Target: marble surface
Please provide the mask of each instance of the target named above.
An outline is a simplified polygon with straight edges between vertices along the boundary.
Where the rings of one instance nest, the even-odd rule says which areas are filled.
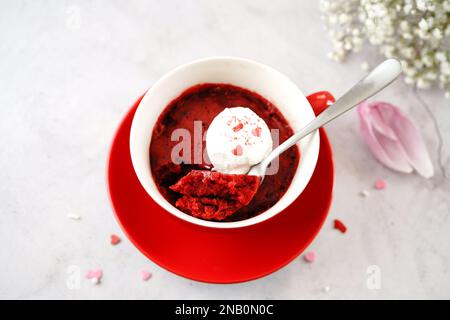
[[[196,58],[214,55],[234,55],[255,59],[277,68],[294,80],[306,94],[326,88],[338,96],[363,75],[360,64],[366,60],[373,64],[381,60],[372,48],[368,48],[360,55],[351,57],[345,64],[337,64],[325,58],[330,45],[323,32],[316,1],[183,1],[30,1],[0,1],[0,169],[0,298],[37,299],[55,298],[68,299],[122,298],[126,299],[205,298],[273,298],[304,299],[450,298],[450,184],[443,171],[450,171],[450,104],[437,89],[419,93],[436,119],[443,140],[442,155],[438,154],[438,137],[431,115],[408,86],[400,80],[377,97],[401,105],[417,123],[423,132],[436,169],[436,177],[426,180],[418,176],[394,173],[378,164],[369,153],[358,134],[356,112],[349,113],[327,127],[334,148],[336,173],[334,202],[325,225],[308,250],[317,251],[317,261],[309,266],[300,257],[278,272],[253,282],[231,285],[211,285],[188,280],[165,271],[148,260],[125,238],[113,216],[105,186],[105,166],[109,145],[117,125],[133,101],[162,75],[173,67]],[[102,285],[94,286],[82,277],[87,270],[99,266],[105,271]],[[350,228],[344,236],[331,228],[333,218],[341,218]],[[372,186],[377,177],[386,179],[389,185],[386,191],[373,191]],[[118,233],[125,240],[114,248],[108,243],[110,233]],[[147,282],[141,281],[139,271],[144,268],[153,271],[153,278]],[[67,219],[69,213],[82,215],[80,222]],[[370,196],[364,199],[357,194],[364,189],[370,190]],[[381,287],[371,285],[374,276],[379,276]],[[80,282],[74,281],[80,271]]]

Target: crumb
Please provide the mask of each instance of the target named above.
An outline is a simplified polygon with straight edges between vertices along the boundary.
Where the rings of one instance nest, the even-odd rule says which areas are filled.
[[[76,214],[67,214],[67,218],[74,220],[81,220],[81,216]]]

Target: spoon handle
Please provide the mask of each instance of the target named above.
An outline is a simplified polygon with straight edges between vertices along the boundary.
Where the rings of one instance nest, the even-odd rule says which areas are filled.
[[[349,110],[361,102],[377,93],[396,79],[402,70],[400,62],[395,59],[387,59],[376,67],[372,71],[349,90],[339,99],[332,105],[327,108],[306,126],[272,151],[264,161],[267,165],[282,153],[297,143],[301,139]]]

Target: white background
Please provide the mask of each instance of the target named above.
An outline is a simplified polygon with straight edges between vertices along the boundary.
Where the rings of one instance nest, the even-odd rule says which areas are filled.
[[[323,30],[316,1],[118,1],[0,1],[0,6],[0,298],[38,299],[51,298],[192,298],[286,298],[290,299],[307,298],[450,298],[450,183],[443,175],[439,165],[437,134],[430,116],[409,87],[400,80],[376,97],[398,105],[414,119],[424,134],[436,171],[434,179],[426,180],[416,175],[397,174],[379,165],[368,152],[359,135],[356,113],[352,112],[327,127],[334,150],[336,173],[335,196],[329,216],[322,230],[309,249],[317,251],[317,261],[309,266],[300,257],[281,270],[260,280],[234,285],[213,285],[190,281],[167,272],[146,259],[123,235],[112,213],[105,187],[105,167],[108,149],[116,127],[133,101],[166,72],[178,65],[197,58],[214,55],[237,55],[257,60],[274,67],[293,79],[305,93],[326,89],[339,96],[364,74],[359,65],[366,60],[373,65],[382,59],[368,46],[363,53],[339,64],[326,59],[330,44]],[[444,100],[442,91],[432,90],[420,93],[437,119],[444,141],[441,160],[449,171],[450,100]],[[370,290],[367,286],[367,267],[375,264],[381,269],[381,290]],[[104,269],[102,284],[96,287],[83,278],[85,271],[97,267]],[[68,268],[72,265],[78,266],[82,276],[79,289],[68,289]],[[332,228],[333,218],[341,218],[350,228],[344,236]],[[377,177],[388,180],[388,189],[380,191],[371,190]],[[111,232],[123,236],[123,242],[115,247],[108,244]],[[140,281],[140,271],[143,267],[153,272],[153,278],[147,282]],[[73,221],[66,218],[69,213],[82,215],[82,221]],[[372,193],[367,199],[357,195],[364,188]]]

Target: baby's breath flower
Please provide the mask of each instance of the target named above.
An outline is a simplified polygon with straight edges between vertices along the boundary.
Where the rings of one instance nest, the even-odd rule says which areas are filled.
[[[435,28],[434,30],[433,28],[432,35],[437,39],[441,39],[443,37],[442,32],[439,28]]]
[[[448,92],[445,92],[445,98],[450,100],[450,91],[446,91]]]
[[[402,63],[405,76],[405,82],[422,89],[428,88],[435,84],[444,89],[447,96],[450,91],[450,21],[449,17],[450,7],[450,0],[397,0],[393,1],[377,0],[320,0],[320,6],[334,49],[328,56],[335,61],[343,61],[349,53],[359,51],[366,41],[378,47],[381,54],[386,57],[397,57]],[[365,61],[361,66],[364,70],[370,66]]]
[[[423,77],[420,78],[419,77],[416,83],[417,88],[422,89],[428,89],[431,85],[432,84]]]
[[[425,31],[429,29],[429,26],[427,20],[426,21],[423,17],[419,22],[419,24],[418,24],[420,29],[422,30],[426,30]]]
[[[450,12],[450,2],[449,0],[445,0],[447,1],[444,1],[442,5],[445,12]]]
[[[365,61],[365,63],[364,61],[361,65],[361,69],[364,71],[368,71],[370,67],[369,63]]]

